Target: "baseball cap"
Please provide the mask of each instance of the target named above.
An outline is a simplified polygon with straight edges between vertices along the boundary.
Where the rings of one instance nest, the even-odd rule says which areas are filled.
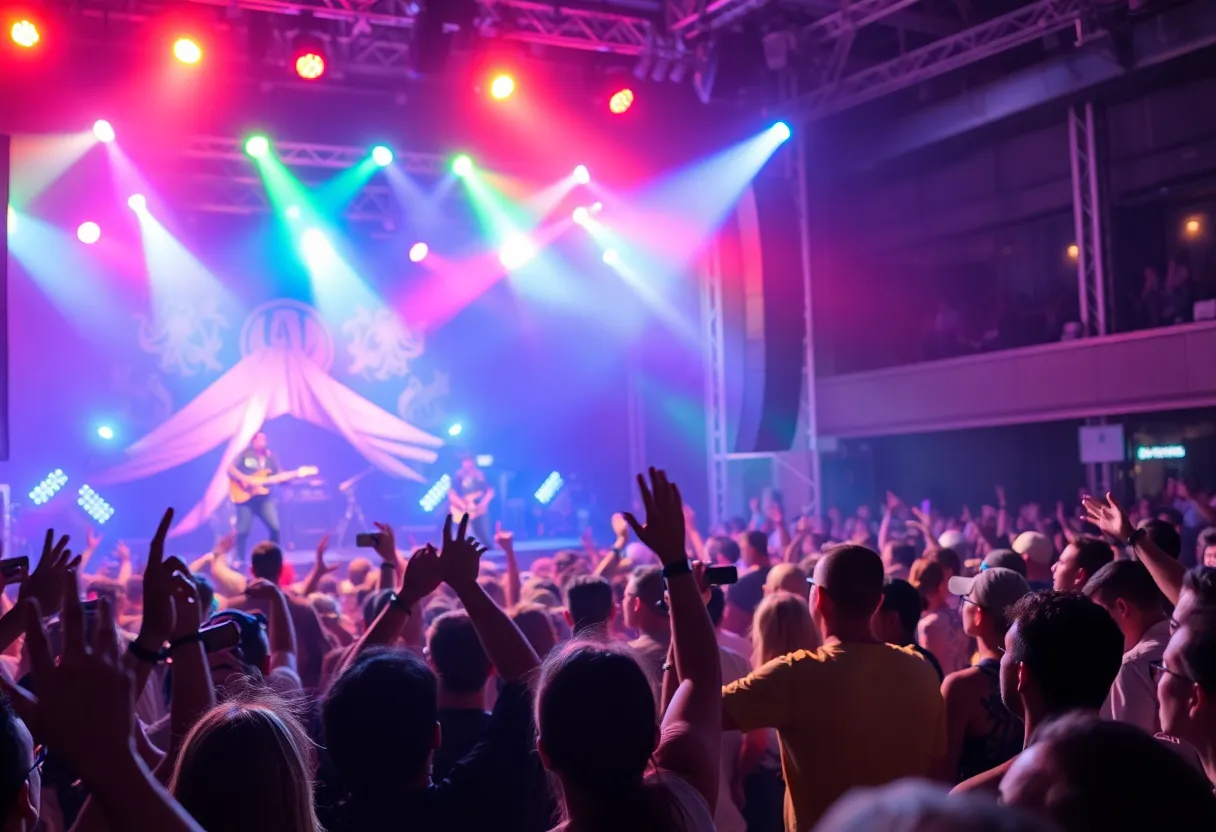
[[[981,570],[986,570],[994,568],[1002,568],[1009,569],[1024,577],[1026,576],[1026,565],[1022,556],[1010,549],[1000,549],[990,552],[981,564]]]
[[[1039,532],[1029,531],[1022,533],[1014,540],[1012,548],[1014,552],[1025,556],[1030,560],[1043,565],[1050,565],[1054,555],[1054,547],[1049,538]]]
[[[957,549],[966,543],[966,539],[963,533],[956,529],[949,529],[941,533],[938,539],[938,543],[941,547],[946,548]]]
[[[1031,591],[1026,579],[1016,572],[1007,568],[993,567],[982,571],[974,577],[951,577],[948,585],[950,592],[960,596],[971,596],[973,601],[982,608],[1003,611]]]

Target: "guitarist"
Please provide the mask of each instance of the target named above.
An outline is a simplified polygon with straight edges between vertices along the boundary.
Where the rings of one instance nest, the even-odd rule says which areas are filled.
[[[495,493],[489,484],[484,472],[476,465],[474,457],[470,455],[463,455],[460,466],[452,478],[452,485],[448,494],[451,513],[454,518],[459,518],[468,513],[472,535],[477,541],[487,545],[493,540],[490,530],[488,516],[489,504]]]
[[[259,517],[267,528],[269,540],[277,544],[280,539],[280,526],[276,504],[270,494],[253,496],[245,502],[236,505],[236,548],[237,562],[243,564],[247,540],[255,516]],[[269,450],[265,432],[258,432],[252,439],[250,445],[237,455],[228,471],[229,478],[248,490],[255,490],[259,484],[252,478],[259,473],[278,474],[281,468],[276,456]]]

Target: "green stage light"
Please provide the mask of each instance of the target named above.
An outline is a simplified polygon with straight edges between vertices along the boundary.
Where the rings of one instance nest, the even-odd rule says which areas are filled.
[[[245,150],[247,154],[254,158],[261,158],[267,155],[270,148],[269,141],[265,136],[255,135],[249,138],[245,145]]]

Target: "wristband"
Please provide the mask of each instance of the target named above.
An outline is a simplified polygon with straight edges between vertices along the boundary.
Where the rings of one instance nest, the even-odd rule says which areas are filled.
[[[1126,542],[1127,545],[1134,548],[1143,538],[1147,536],[1147,530],[1144,528],[1137,528],[1127,537]]]
[[[679,575],[687,574],[691,574],[692,571],[690,562],[686,558],[678,561],[667,564],[663,566],[662,571],[663,576],[666,580]]]
[[[202,641],[203,636],[201,631],[196,631],[169,642],[167,650],[167,654],[172,654],[177,648],[188,644]]]
[[[132,641],[128,646],[128,652],[138,660],[152,664],[158,664],[166,658],[166,653],[163,649],[156,651],[149,650]]]
[[[411,614],[411,605],[406,603],[405,598],[394,591],[391,594],[388,604],[397,610],[403,612],[408,615]]]

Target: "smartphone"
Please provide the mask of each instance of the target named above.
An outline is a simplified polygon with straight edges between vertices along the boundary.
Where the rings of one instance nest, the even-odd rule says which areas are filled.
[[[736,566],[711,566],[706,568],[704,575],[706,583],[711,586],[716,585],[728,585],[737,583],[738,579],[738,570]]]
[[[29,568],[29,558],[25,556],[17,557],[0,560],[0,575],[2,575],[5,583],[10,584],[23,582],[28,576]]]
[[[382,537],[381,533],[375,532],[366,532],[356,534],[356,546],[360,548],[369,548],[374,549],[379,546]]]
[[[216,625],[201,628],[199,632],[200,640],[207,655],[237,647],[240,642],[240,629],[236,621],[228,620]]]

